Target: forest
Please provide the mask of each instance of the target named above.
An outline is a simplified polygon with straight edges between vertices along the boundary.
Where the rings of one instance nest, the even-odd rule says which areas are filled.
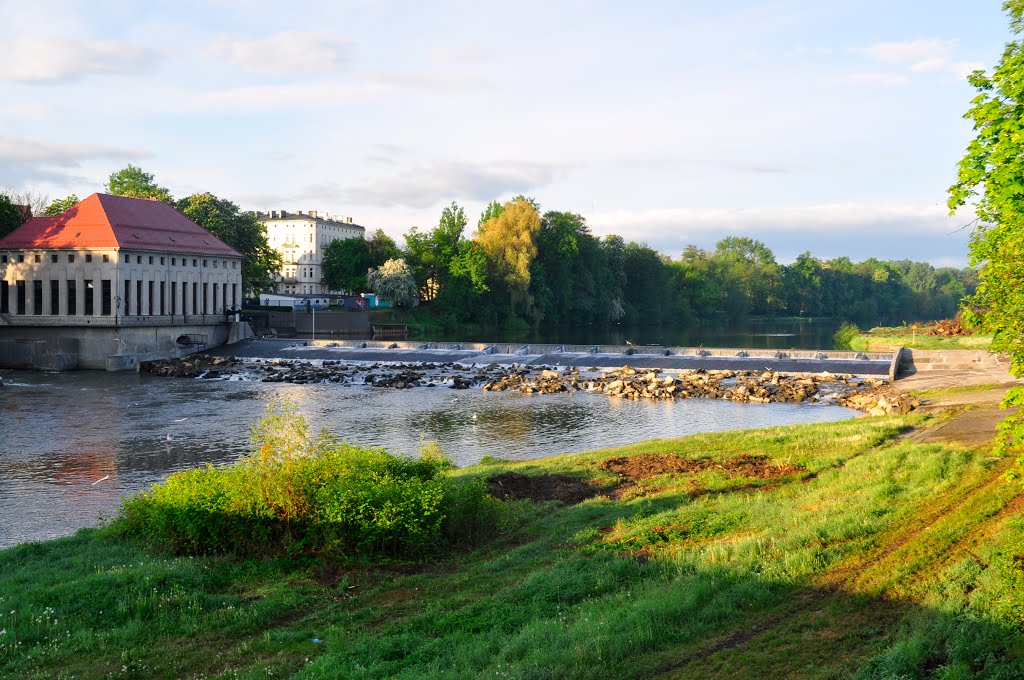
[[[502,204],[491,202],[477,221],[476,229],[468,238],[464,235],[468,223],[464,210],[454,202],[444,209],[437,226],[426,231],[413,227],[405,236],[405,251],[379,230],[364,242],[336,242],[328,248],[324,263],[325,281],[340,289],[358,290],[366,282],[366,271],[393,258],[403,258],[415,293],[397,303],[411,303],[414,297],[431,308],[448,327],[472,324],[500,327],[647,325],[674,325],[714,319],[736,321],[751,317],[835,317],[867,326],[951,317],[977,286],[976,269],[937,268],[927,262],[870,259],[856,263],[845,257],[822,260],[805,251],[790,264],[780,264],[765,243],[746,237],[729,236],[720,240],[712,251],[689,245],[678,258],[668,257],[642,243],[630,242],[618,235],[594,236],[581,214],[540,210],[535,200],[521,196]]]

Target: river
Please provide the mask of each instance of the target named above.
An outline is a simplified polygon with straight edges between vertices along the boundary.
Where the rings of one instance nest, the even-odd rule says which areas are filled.
[[[582,393],[540,396],[450,389],[442,387],[395,390],[356,385],[274,383],[173,379],[136,374],[90,371],[52,373],[0,370],[5,387],[0,390],[0,546],[64,535],[116,513],[120,497],[146,488],[174,471],[206,463],[220,464],[235,460],[248,450],[249,430],[261,417],[269,401],[293,401],[315,431],[327,427],[346,440],[414,456],[423,441],[437,442],[458,465],[473,464],[486,455],[519,460],[625,444],[656,437],[677,437],[697,432],[846,419],[856,412],[836,406],[783,404],[740,404],[723,400],[629,401]]]

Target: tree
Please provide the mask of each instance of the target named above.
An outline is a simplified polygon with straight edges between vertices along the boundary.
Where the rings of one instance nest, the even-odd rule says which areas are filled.
[[[15,206],[7,195],[0,193],[0,237],[5,236],[13,231],[22,224],[22,214]]]
[[[975,135],[958,166],[957,180],[949,189],[948,207],[952,213],[972,199],[977,222],[968,247],[971,265],[980,266],[978,289],[967,303],[967,310],[980,317],[981,325],[995,334],[990,351],[1009,354],[1012,374],[1019,377],[1024,375],[1024,268],[1024,139],[1020,131],[1024,126],[1024,40],[1019,39],[1024,30],[1024,0],[1009,0],[1004,3],[1016,39],[1007,45],[991,76],[978,69],[967,78],[978,93],[964,117],[974,122]],[[1024,418],[1018,414],[1008,419],[1001,427],[1009,436],[1007,444],[1021,443],[1024,432]],[[1012,388],[1004,397],[1004,406],[1021,405],[1024,401],[1024,389]]]
[[[382,229],[378,229],[372,233],[367,243],[368,247],[368,253],[370,262],[369,267],[377,267],[391,259],[400,258],[401,252],[394,240],[385,233]]]
[[[270,246],[265,227],[252,213],[242,212],[236,204],[226,199],[219,198],[210,193],[193,194],[177,202],[175,207],[192,220],[242,254],[242,287],[246,297],[255,297],[261,292],[273,290],[282,264],[280,255]]]
[[[428,232],[421,232],[414,226],[405,236],[407,261],[412,269],[424,300],[432,300],[443,297],[451,279],[451,261],[460,254],[460,245],[463,241],[462,234],[467,222],[464,210],[456,202],[444,208],[437,227]]]
[[[42,214],[47,217],[55,217],[65,212],[81,200],[73,193],[63,198],[55,199],[43,210]]]
[[[322,263],[323,281],[329,290],[346,291],[352,294],[367,290],[367,271],[374,266],[370,256],[369,242],[363,238],[350,238],[331,241],[324,251]]]
[[[367,274],[367,284],[370,290],[381,299],[388,300],[400,307],[410,306],[416,298],[417,292],[416,282],[410,269],[404,259],[390,259],[377,268],[370,270]]]
[[[524,198],[519,198],[505,204],[499,214],[481,224],[476,234],[476,239],[481,245],[493,270],[494,278],[508,293],[511,313],[515,315],[517,305],[522,305],[528,311],[531,304],[529,292],[530,280],[530,266],[537,252],[536,238],[540,228],[540,215],[532,203]]]
[[[132,164],[129,164],[120,170],[112,172],[105,187],[106,192],[113,195],[138,198],[156,199],[174,206],[174,200],[171,196],[169,190],[156,184],[153,175]]]

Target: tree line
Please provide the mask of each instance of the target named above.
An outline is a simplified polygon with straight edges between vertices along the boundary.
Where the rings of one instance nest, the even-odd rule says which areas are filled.
[[[973,292],[977,285],[976,269],[937,268],[923,261],[870,259],[856,263],[845,257],[823,260],[804,252],[791,264],[780,264],[765,243],[746,237],[726,237],[710,251],[690,245],[676,258],[667,257],[643,243],[628,242],[618,235],[594,236],[582,216],[573,212],[541,211],[535,200],[521,196],[505,203],[491,202],[479,217],[474,233],[466,237],[467,216],[456,202],[444,208],[437,226],[426,231],[413,227],[405,236],[405,250],[399,254],[407,263],[420,300],[429,304],[447,325],[481,324],[494,326],[581,325],[660,325],[712,319],[740,320],[752,316],[777,317],[838,317],[864,324],[896,324],[906,320],[937,319],[954,315],[963,297]],[[334,243],[327,251],[367,250],[379,234],[365,244]],[[325,278],[331,277],[339,259],[324,263]],[[400,256],[391,242],[387,259]],[[358,261],[375,268],[372,258]],[[385,256],[379,242],[375,250]]]
[[[975,292],[978,282],[976,269],[936,268],[926,262],[870,259],[855,263],[847,257],[822,260],[805,251],[792,264],[780,264],[765,243],[746,237],[726,237],[712,251],[689,245],[677,258],[667,257],[645,244],[628,241],[617,235],[595,237],[581,214],[542,210],[534,199],[520,195],[505,203],[490,202],[479,217],[474,231],[467,235],[468,217],[456,202],[444,208],[436,226],[425,230],[413,226],[404,236],[404,249],[379,229],[364,239],[336,240],[325,249],[322,264],[323,282],[331,291],[374,292],[401,305],[417,299],[430,307],[446,327],[473,326],[525,328],[547,325],[626,326],[686,324],[707,319],[740,320],[749,317],[838,317],[864,325],[888,324],[953,316],[962,298]],[[275,287],[282,260],[269,244],[265,227],[231,201],[206,192],[176,199],[141,168],[130,165],[111,174],[104,190],[112,194],[165,201],[243,254],[243,285],[247,298]],[[22,218],[11,203],[32,201],[35,212],[56,216],[79,201],[74,194],[48,203],[37,195],[9,196],[0,191],[0,237],[17,226]]]

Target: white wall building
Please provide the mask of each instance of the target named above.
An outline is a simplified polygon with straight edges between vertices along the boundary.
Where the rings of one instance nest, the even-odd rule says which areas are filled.
[[[257,219],[266,227],[269,243],[282,257],[283,263],[276,292],[280,294],[317,295],[329,292],[322,282],[323,251],[332,241],[350,238],[365,238],[365,227],[353,223],[352,217],[342,217],[310,211],[289,212],[280,210],[272,210],[268,212],[255,212]]]
[[[120,361],[121,357],[170,356],[188,342],[212,347],[228,339],[228,311],[241,307],[241,254],[171,207],[158,201],[94,194],[55,218],[35,217],[0,240],[0,345],[0,364],[12,362],[4,359],[19,342],[47,342],[46,352],[73,355],[70,364],[86,368],[132,367],[132,361]]]

